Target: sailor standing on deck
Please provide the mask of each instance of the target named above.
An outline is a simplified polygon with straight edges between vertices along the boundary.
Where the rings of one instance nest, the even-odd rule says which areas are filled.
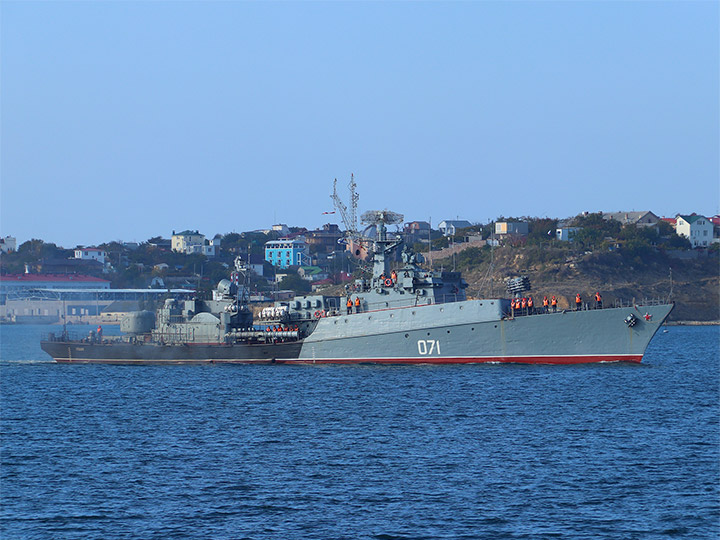
[[[599,292],[596,292],[595,297],[596,305],[596,309],[602,309],[602,298]]]
[[[361,301],[359,297],[356,297],[355,302],[356,313],[360,313],[360,311]]]
[[[576,306],[576,311],[577,311],[581,310],[582,304],[582,299],[580,293],[577,293],[576,296],[575,300]]]
[[[543,301],[543,311],[544,313],[548,313],[548,306],[549,304],[547,296],[544,296]]]
[[[551,304],[553,312],[553,313],[557,312],[557,299],[555,295],[553,295],[551,299]]]
[[[352,313],[352,308],[353,304],[352,300],[350,296],[348,296],[347,302],[346,307],[347,305],[347,313],[350,314]]]

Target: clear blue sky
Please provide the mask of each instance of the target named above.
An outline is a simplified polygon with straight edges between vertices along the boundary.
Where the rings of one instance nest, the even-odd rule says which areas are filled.
[[[338,178],[344,197],[351,172],[359,183],[360,211],[386,208],[405,214],[407,220],[465,219],[480,223],[500,215],[565,217],[584,211],[651,210],[660,215],[719,212],[719,2],[366,2],[3,2],[1,9],[1,235],[15,235],[20,243],[34,237],[71,247],[113,240],[138,241],[192,227],[207,235],[268,227],[277,222],[316,228],[326,221],[333,178]]]

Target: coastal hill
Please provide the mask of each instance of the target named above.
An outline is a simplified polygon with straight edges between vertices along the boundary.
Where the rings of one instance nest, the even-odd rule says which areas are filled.
[[[651,251],[631,256],[620,251],[576,253],[552,246],[499,247],[492,250],[487,245],[481,248],[461,244],[450,248],[454,253],[446,251],[433,254],[433,268],[462,271],[468,284],[467,296],[482,297],[506,294],[504,278],[524,275],[529,277],[532,285],[531,293],[537,304],[542,305],[543,296],[556,295],[559,299],[559,307],[564,309],[574,305],[575,294],[580,293],[585,302],[591,302],[596,291],[601,292],[605,306],[613,305],[616,300],[641,302],[645,299],[673,300],[677,305],[669,317],[673,321],[720,321],[720,269],[716,252],[688,259],[677,259],[672,253]]]

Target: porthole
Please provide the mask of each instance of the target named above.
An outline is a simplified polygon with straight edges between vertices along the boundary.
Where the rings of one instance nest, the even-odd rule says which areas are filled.
[[[405,338],[408,338],[409,336],[410,335],[406,333],[405,336]]]
[[[495,328],[497,328],[497,325],[494,325]]]
[[[414,311],[411,312],[413,316],[414,315],[417,313]]]
[[[452,332],[449,330],[447,330],[447,333],[449,334]]]
[[[441,307],[440,310],[442,313],[444,310],[444,308]]]
[[[473,331],[476,329],[474,327],[470,329]]]
[[[427,335],[430,336],[430,332],[428,332]]]

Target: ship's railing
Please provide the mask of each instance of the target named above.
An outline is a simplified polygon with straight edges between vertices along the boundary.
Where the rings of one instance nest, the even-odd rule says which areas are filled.
[[[103,335],[99,338],[96,332],[82,333],[75,331],[65,331],[58,333],[48,333],[48,341],[53,342],[74,342],[97,343],[106,343],[123,340],[121,336],[107,336]]]
[[[599,305],[594,300],[590,301],[583,300],[579,308],[575,304],[563,309],[559,308],[554,312],[551,307],[535,306],[532,308],[524,308],[516,309],[508,308],[506,315],[517,317],[533,315],[560,313],[575,311],[587,311],[599,309],[620,308],[630,308],[650,306],[665,305],[672,303],[672,301],[666,298],[644,298],[640,300],[635,299],[629,300],[619,298],[614,299],[612,303],[603,303]]]

